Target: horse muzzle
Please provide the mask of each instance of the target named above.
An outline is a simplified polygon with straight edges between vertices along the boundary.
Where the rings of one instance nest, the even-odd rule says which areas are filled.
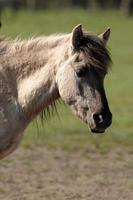
[[[106,113],[108,114],[104,113],[105,114],[101,113],[99,114],[98,112],[96,115],[96,113],[92,115],[91,120],[90,118],[89,124],[90,128],[93,133],[104,133],[107,128],[112,124],[112,116],[111,112]]]

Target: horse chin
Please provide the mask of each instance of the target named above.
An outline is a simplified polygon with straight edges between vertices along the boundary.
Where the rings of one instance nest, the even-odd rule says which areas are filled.
[[[101,134],[105,132],[105,129],[103,128],[92,127],[90,124],[89,122],[88,127],[91,131],[92,133],[97,134]]]
[[[105,130],[92,129],[91,128],[91,132],[95,134],[100,134],[105,132]]]

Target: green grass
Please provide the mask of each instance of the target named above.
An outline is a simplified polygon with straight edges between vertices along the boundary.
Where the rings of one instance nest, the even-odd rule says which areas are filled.
[[[133,18],[126,18],[116,11],[98,11],[93,13],[82,10],[48,10],[37,12],[22,11],[16,14],[15,14],[8,10],[3,13],[3,26],[0,34],[3,35],[14,37],[18,36],[23,38],[26,37],[30,37],[34,35],[39,35],[63,32],[70,32],[75,25],[81,23],[85,29],[97,32],[105,30],[109,25],[112,30],[111,38],[108,44],[112,54],[113,66],[111,73],[107,76],[105,81],[106,91],[111,109],[113,114],[113,125],[108,129],[106,134],[102,135],[93,135],[83,123],[74,116],[68,108],[63,105],[59,105],[58,107],[60,118],[55,115],[49,120],[44,121],[44,127],[42,127],[40,122],[38,119],[38,124],[39,128],[37,129],[35,124],[30,125],[26,131],[23,143],[24,146],[28,146],[32,144],[47,145],[50,147],[61,147],[69,149],[78,148],[83,148],[93,144],[98,148],[108,148],[119,145],[126,146],[132,146],[133,142],[133,41]]]

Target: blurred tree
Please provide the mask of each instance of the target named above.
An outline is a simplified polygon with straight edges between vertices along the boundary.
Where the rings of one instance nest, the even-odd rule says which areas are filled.
[[[87,4],[88,2],[88,7],[93,10],[96,10],[98,8],[98,4],[97,0],[88,0]]]
[[[121,12],[125,14],[125,15],[129,15],[130,13],[130,0],[121,0],[120,7]]]
[[[37,4],[36,0],[27,0],[27,7],[31,9],[35,9],[36,7],[36,2]]]

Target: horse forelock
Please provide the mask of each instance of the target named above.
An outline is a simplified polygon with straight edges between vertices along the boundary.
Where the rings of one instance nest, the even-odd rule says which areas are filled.
[[[95,68],[99,68],[105,72],[107,73],[109,68],[110,68],[111,64],[111,58],[110,53],[108,49],[100,39],[95,35],[85,34],[83,44],[80,48],[80,51],[83,52],[84,55],[87,60],[88,66],[91,66]]]

